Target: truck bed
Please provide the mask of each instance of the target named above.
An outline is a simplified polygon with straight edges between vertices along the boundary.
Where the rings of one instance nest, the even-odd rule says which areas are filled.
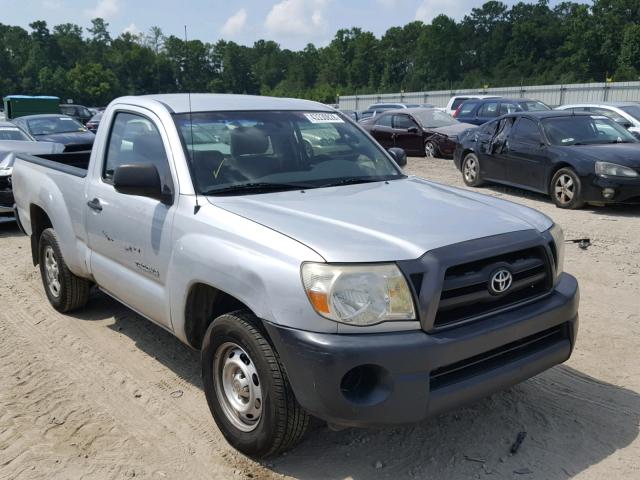
[[[39,155],[19,154],[18,156],[21,160],[39,165],[76,176],[84,178],[87,174],[91,151],[82,151],[80,152],[70,152],[55,154],[43,154]]]

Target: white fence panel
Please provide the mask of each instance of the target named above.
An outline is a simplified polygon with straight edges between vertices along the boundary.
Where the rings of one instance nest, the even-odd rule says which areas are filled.
[[[558,85],[524,86],[502,87],[483,89],[471,89],[434,91],[344,96],[339,97],[340,108],[360,111],[367,109],[370,104],[382,102],[395,102],[425,104],[430,104],[440,107],[444,107],[452,95],[476,94],[495,95],[506,97],[523,98],[529,98],[542,101],[552,106],[556,106],[569,103],[628,101],[640,101],[640,82],[630,82],[593,83]]]

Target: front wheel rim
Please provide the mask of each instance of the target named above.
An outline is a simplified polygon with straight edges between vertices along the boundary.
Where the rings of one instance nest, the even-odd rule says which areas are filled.
[[[472,156],[466,159],[464,166],[464,174],[465,180],[470,183],[474,182],[476,180],[478,171],[478,166],[477,162]]]
[[[263,398],[260,379],[254,362],[244,349],[234,342],[227,342],[219,346],[214,356],[214,379],[216,395],[226,418],[238,429],[244,432],[251,432],[257,427],[261,418],[263,407]]]
[[[51,294],[56,298],[60,297],[61,286],[59,276],[59,266],[52,247],[50,246],[46,246],[44,254],[45,260],[44,262],[47,286]]]
[[[435,147],[431,142],[427,142],[425,145],[425,153],[426,157],[430,158],[434,158],[435,156]]]
[[[554,186],[555,196],[558,201],[562,204],[567,204],[571,202],[575,196],[575,189],[576,185],[573,179],[570,175],[566,174],[561,174],[557,179]]]

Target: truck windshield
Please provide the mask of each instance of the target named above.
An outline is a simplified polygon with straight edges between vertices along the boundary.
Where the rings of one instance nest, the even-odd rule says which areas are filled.
[[[560,146],[617,143],[638,143],[635,137],[624,128],[613,121],[603,116],[568,116],[564,117],[549,118],[542,121],[543,128],[551,144]]]
[[[198,193],[206,195],[250,193],[260,193],[264,191],[320,187],[396,179],[405,177],[379,146],[343,116],[334,112],[300,111],[250,111],[246,112],[210,112],[187,114],[178,114],[174,116],[191,167],[191,171]]]

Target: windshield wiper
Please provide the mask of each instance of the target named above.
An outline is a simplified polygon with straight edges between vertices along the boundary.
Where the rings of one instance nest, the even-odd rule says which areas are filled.
[[[392,177],[348,177],[341,179],[336,180],[336,181],[320,185],[320,188],[326,187],[347,185],[365,183],[371,183],[385,181],[398,178],[403,178],[400,176],[394,176]]]
[[[248,192],[254,193],[291,190],[301,190],[315,187],[305,184],[281,183],[254,182],[252,183],[239,184],[210,190],[203,192],[203,195],[209,195],[230,194]]]

